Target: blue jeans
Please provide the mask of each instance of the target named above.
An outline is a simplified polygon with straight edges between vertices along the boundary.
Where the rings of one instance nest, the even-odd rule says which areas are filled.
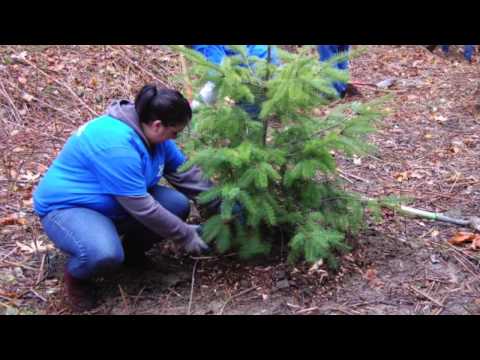
[[[162,240],[159,236],[153,233],[140,223],[131,217],[121,221],[115,221],[94,210],[83,208],[69,208],[50,212],[41,219],[44,231],[56,247],[69,255],[67,269],[73,277],[80,279],[87,279],[99,274],[108,272],[116,269],[124,262],[125,254],[120,235],[127,234],[135,234],[135,241],[138,241],[143,251],[148,250],[154,243]],[[190,213],[190,205],[188,199],[182,194],[175,190],[161,186],[156,186],[151,192],[152,196],[165,208],[185,221]]]
[[[319,55],[319,60],[323,62],[328,60],[334,56],[338,55],[343,52],[348,52],[350,48],[350,45],[317,45],[317,51]],[[347,84],[338,81],[334,81],[333,85],[339,95],[341,96],[346,92]],[[336,63],[335,65],[337,69],[348,71],[349,64],[348,60],[347,60]]]
[[[261,111],[261,109],[260,105],[255,103],[253,104],[251,104],[243,101],[238,103],[238,106],[242,108],[253,120],[259,120],[259,118],[258,117]]]

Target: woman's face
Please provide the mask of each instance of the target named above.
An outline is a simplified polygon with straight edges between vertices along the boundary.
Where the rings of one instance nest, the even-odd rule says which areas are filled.
[[[151,144],[159,144],[167,140],[172,139],[176,139],[178,134],[183,131],[186,125],[172,126],[164,126],[160,120],[156,120],[149,124],[142,124],[143,131],[146,137]]]

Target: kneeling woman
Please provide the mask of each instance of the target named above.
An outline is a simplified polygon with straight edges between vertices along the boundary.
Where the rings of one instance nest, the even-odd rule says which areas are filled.
[[[177,91],[146,85],[137,95],[134,103],[125,100],[114,102],[103,115],[81,126],[70,138],[41,181],[34,194],[34,207],[48,236],[57,247],[70,256],[65,269],[64,283],[68,302],[76,310],[86,310],[92,308],[95,302],[91,280],[95,275],[114,270],[124,262],[133,265],[143,264],[146,252],[157,241],[168,238],[180,241],[188,252],[199,252],[208,248],[197,233],[197,227],[186,223],[190,210],[189,201],[212,185],[203,179],[200,169],[195,167],[183,174],[176,171],[187,160],[173,140],[191,120],[192,112],[188,101]],[[176,190],[157,185],[163,176],[174,186]]]

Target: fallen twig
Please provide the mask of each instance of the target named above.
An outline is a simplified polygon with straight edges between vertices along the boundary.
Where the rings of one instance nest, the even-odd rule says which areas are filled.
[[[218,315],[222,315],[228,303],[232,301],[232,300],[248,293],[254,290],[256,290],[260,288],[255,286],[248,289],[242,291],[237,294],[232,296],[228,299],[227,300],[222,307]]]
[[[354,184],[354,181],[351,180],[346,176],[340,173],[339,176],[341,178],[345,180],[351,184]]]
[[[45,260],[46,259],[46,255],[45,253],[42,257],[40,266],[39,273],[37,279],[35,283],[35,286],[39,284],[43,279],[43,275],[44,271],[43,272]]]
[[[190,315],[191,313],[191,308],[192,304],[194,287],[195,277],[196,268],[199,260],[196,260],[193,267],[192,274],[191,286],[190,293],[189,302],[187,311],[187,315]]]
[[[464,262],[465,259],[462,259],[461,255],[460,255],[457,253],[453,253],[453,255],[455,258],[464,268],[466,270],[473,276],[478,278],[480,276],[477,274],[467,266]],[[468,262],[468,259],[467,260]]]
[[[233,253],[224,255],[216,256],[200,256],[198,257],[190,256],[190,259],[195,260],[208,260],[221,258],[228,257],[236,256],[238,254],[236,253]]]
[[[38,270],[34,268],[20,263],[4,260],[2,261],[7,264],[0,264],[0,267],[19,267],[34,271]]]
[[[429,300],[439,306],[443,308],[444,306],[441,302],[437,300],[425,292],[411,285],[410,284],[410,289],[419,294],[425,298]]]
[[[118,286],[124,305],[126,313],[128,314],[130,313],[130,309],[126,295],[120,284],[118,284]]]
[[[408,89],[396,89],[398,90],[382,88],[380,87],[376,84],[371,83],[355,82],[350,82],[351,85],[363,87],[369,87],[373,88],[377,91],[385,92],[390,93],[395,93],[408,91]]]
[[[184,299],[184,296],[183,296],[173,289],[171,288],[168,289],[168,290],[173,293],[177,296],[183,299]]]
[[[22,123],[22,118],[18,110],[13,101],[6,90],[4,86],[2,81],[0,81],[0,85],[3,94],[10,104],[12,108],[14,114],[17,121],[17,122]]]
[[[1,262],[6,259],[12,254],[16,251],[17,251],[17,247],[15,247],[15,248],[11,250],[8,254],[1,258],[0,261]]]
[[[49,301],[35,291],[32,287],[30,290],[29,288],[29,291],[44,302],[48,302]]]
[[[347,315],[361,315],[362,313],[353,310],[343,309],[339,307],[331,310],[337,311],[343,313]]]
[[[6,307],[4,308],[9,308],[10,306],[1,302],[0,301],[0,305]]]
[[[141,295],[145,289],[146,287],[144,286],[139,292],[136,296],[133,303],[133,307],[136,307],[136,305]]]
[[[338,172],[345,177],[349,177],[362,182],[369,183],[370,183],[370,181],[366,179],[360,177],[349,173],[347,173],[339,169],[337,169]]]
[[[308,308],[300,310],[294,313],[298,315],[311,312],[320,309],[316,306],[314,307]]]
[[[0,298],[9,302],[10,303],[14,303],[14,299],[12,298],[10,298],[6,296],[0,294]]]

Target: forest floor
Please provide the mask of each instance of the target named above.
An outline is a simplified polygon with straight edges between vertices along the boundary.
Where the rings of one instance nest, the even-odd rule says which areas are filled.
[[[100,305],[90,314],[454,314],[480,314],[480,253],[468,245],[455,246],[447,242],[459,231],[469,231],[452,225],[404,217],[384,210],[382,223],[372,224],[357,238],[351,252],[341,257],[339,269],[334,272],[323,265],[312,267],[306,264],[288,265],[283,251],[267,259],[241,261],[231,254],[196,258],[177,254],[167,247],[157,246],[149,254],[157,265],[146,272],[123,269],[114,275],[98,279]],[[32,211],[32,191],[72,131],[103,110],[113,98],[130,98],[144,83],[155,82],[181,89],[181,67],[178,56],[161,46],[1,46],[0,51],[0,151],[0,314],[72,314],[63,301],[61,272],[56,264],[61,258],[43,232],[39,221]],[[347,186],[368,196],[399,195],[411,198],[409,205],[421,209],[465,216],[480,215],[480,174],[477,167],[480,154],[480,69],[478,59],[469,65],[456,47],[448,57],[438,51],[432,54],[420,46],[366,46],[367,51],[351,61],[351,81],[356,84],[361,94],[340,101],[365,101],[387,94],[394,95],[386,105],[390,112],[371,139],[378,149],[371,156],[339,160],[339,168]],[[387,79],[396,79],[388,89],[377,88],[374,84]]]

